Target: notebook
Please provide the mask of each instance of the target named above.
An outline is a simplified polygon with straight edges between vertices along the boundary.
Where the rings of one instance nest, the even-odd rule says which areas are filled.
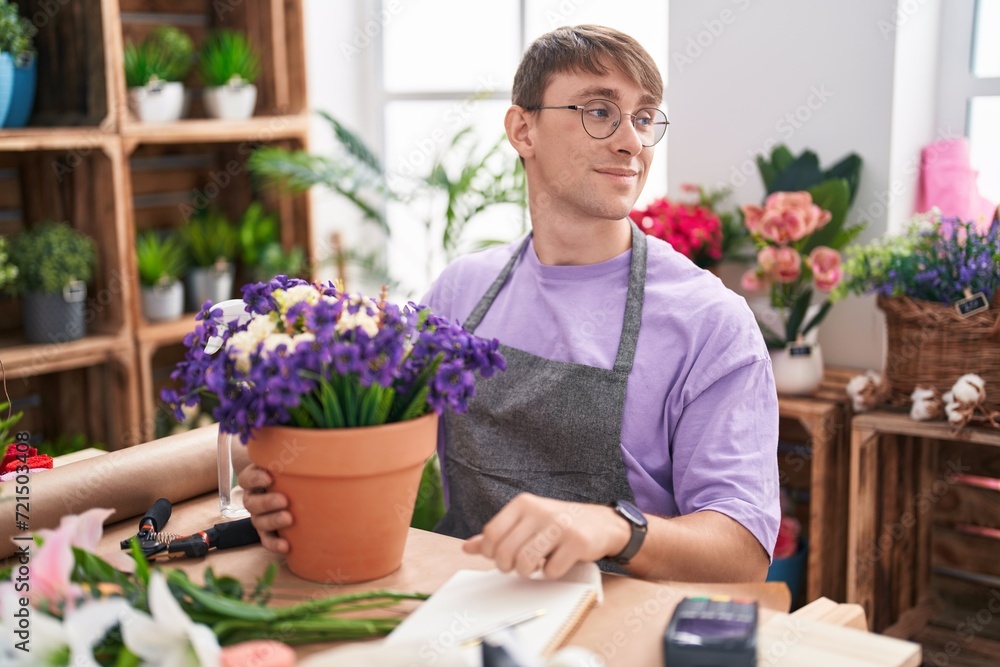
[[[562,579],[525,578],[513,573],[503,573],[498,570],[459,570],[425,601],[418,606],[386,639],[387,644],[415,644],[433,639],[436,644],[460,647],[467,640],[474,639],[515,619],[540,614],[516,626],[516,636],[523,647],[537,655],[550,656],[566,641],[598,600],[601,593],[600,574],[594,563],[582,563]],[[478,653],[480,648],[475,646],[463,648]]]

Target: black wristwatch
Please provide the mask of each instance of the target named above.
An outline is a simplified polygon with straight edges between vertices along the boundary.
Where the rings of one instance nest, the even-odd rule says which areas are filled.
[[[642,512],[631,502],[623,500],[618,500],[610,504],[612,508],[629,523],[631,530],[631,536],[625,548],[618,555],[607,557],[613,562],[623,565],[628,564],[640,549],[646,534],[648,526],[648,521]]]

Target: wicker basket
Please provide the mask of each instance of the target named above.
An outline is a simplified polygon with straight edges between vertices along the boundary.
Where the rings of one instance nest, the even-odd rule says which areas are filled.
[[[959,377],[967,373],[976,373],[985,380],[988,394],[1000,395],[1000,291],[997,292],[990,309],[965,318],[960,317],[952,306],[905,297],[878,297],[877,305],[885,313],[888,343],[887,348],[885,376],[891,386],[893,402],[907,402],[916,384],[930,384],[943,393],[950,390]]]

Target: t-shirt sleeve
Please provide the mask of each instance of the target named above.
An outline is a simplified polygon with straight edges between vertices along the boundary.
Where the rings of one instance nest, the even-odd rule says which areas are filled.
[[[763,358],[739,367],[715,381],[685,406],[673,436],[673,479],[675,500],[682,515],[705,510],[717,511],[737,521],[753,534],[771,558],[780,521],[780,505],[777,462],[778,416],[777,398],[769,359]]]

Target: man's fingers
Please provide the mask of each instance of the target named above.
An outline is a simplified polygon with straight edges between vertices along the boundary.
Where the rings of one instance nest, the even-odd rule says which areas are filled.
[[[482,546],[484,538],[480,533],[471,537],[462,544],[463,552],[477,555],[482,554]]]
[[[580,560],[578,551],[568,544],[564,543],[558,546],[547,558],[542,568],[543,573],[547,579],[556,579],[562,577]]]
[[[284,554],[289,552],[289,545],[286,539],[278,537],[276,533],[270,533],[262,532],[260,534],[262,546],[267,550],[276,553]]]
[[[247,510],[253,515],[264,514],[286,509],[288,505],[287,497],[283,494],[277,493],[245,493],[244,498],[244,504]]]
[[[486,544],[492,547],[493,557],[498,568],[503,572],[507,572],[517,567],[522,552],[527,551],[534,553],[532,543],[536,535],[536,526],[534,521],[526,518],[516,524],[496,543],[490,544],[490,538],[486,536]]]
[[[261,489],[269,488],[273,483],[273,479],[269,473],[264,469],[250,463],[239,475],[238,480],[241,487],[246,490]]]
[[[252,524],[259,533],[272,532],[289,527],[293,524],[293,519],[291,513],[287,511],[280,511],[261,514],[256,515],[252,515]]]

